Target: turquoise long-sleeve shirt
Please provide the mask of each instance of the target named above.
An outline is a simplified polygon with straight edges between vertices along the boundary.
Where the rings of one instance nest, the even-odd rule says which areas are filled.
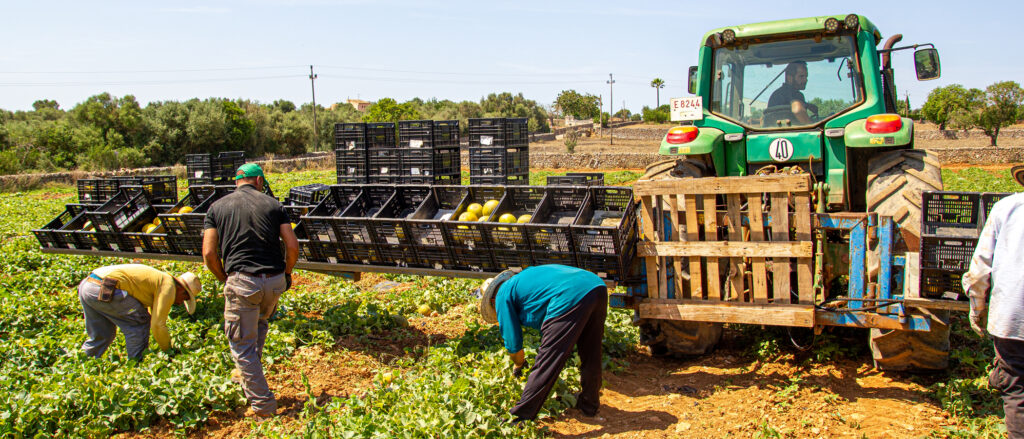
[[[495,308],[501,333],[507,350],[512,354],[522,350],[522,326],[540,329],[544,321],[563,315],[580,302],[587,293],[604,284],[603,280],[593,273],[582,269],[560,265],[543,265],[526,269],[501,284],[495,297]]]

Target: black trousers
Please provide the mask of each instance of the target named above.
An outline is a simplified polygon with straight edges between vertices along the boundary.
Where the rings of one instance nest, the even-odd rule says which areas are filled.
[[[1000,391],[1004,404],[1005,422],[1009,438],[1014,439],[1024,439],[1024,341],[994,337],[994,343],[996,356],[995,365],[989,377],[989,386]]]
[[[608,302],[607,289],[604,285],[589,291],[578,304],[562,315],[544,322],[541,327],[541,344],[520,400],[510,412],[518,420],[534,419],[548,397],[575,345],[581,361],[581,390],[576,407],[589,414],[595,413],[599,407],[599,394],[602,381],[602,343]]]

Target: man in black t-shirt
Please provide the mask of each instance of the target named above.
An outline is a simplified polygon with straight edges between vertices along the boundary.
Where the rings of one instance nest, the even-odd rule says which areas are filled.
[[[243,164],[236,172],[236,190],[216,201],[207,212],[204,223],[203,256],[205,264],[218,280],[225,283],[225,330],[236,367],[232,378],[239,380],[255,415],[261,417],[273,416],[277,409],[277,402],[266,381],[261,364],[262,353],[268,329],[268,320],[275,310],[280,295],[291,286],[291,273],[298,256],[298,242],[282,205],[274,198],[263,193],[264,177],[262,169],[254,163]],[[285,255],[281,249],[282,239],[285,245]]]
[[[795,61],[786,66],[785,73],[785,83],[770,96],[766,112],[764,126],[774,125],[775,121],[783,119],[789,119],[791,124],[795,122],[801,125],[810,125],[812,121],[808,114],[808,110],[816,114],[818,109],[815,105],[807,103],[801,90],[806,89],[807,79],[807,67],[805,61]]]

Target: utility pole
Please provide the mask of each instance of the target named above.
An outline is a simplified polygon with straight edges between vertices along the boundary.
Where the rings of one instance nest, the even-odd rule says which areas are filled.
[[[611,118],[614,113],[613,108],[613,99],[614,101],[613,92],[613,86],[615,82],[611,73],[609,75],[609,80],[605,82],[608,83],[610,87],[610,93],[609,106],[610,108],[609,113],[609,117],[610,141],[610,145],[614,145],[614,132],[613,127],[611,122]]]
[[[313,121],[314,143],[314,151],[319,151],[319,144],[318,127],[316,115],[315,87],[314,81],[319,76],[313,73],[313,65],[310,65],[310,73],[309,78],[311,81],[312,101]]]

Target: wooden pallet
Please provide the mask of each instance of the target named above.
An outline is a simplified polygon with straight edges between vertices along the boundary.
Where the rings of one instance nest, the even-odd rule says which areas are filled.
[[[795,309],[802,315],[813,303],[811,220],[811,181],[808,175],[785,175],[781,176],[702,178],[636,182],[633,193],[639,197],[642,239],[638,245],[638,256],[643,257],[647,274],[648,296],[652,304],[673,307],[672,301],[682,304],[727,304],[731,310],[737,305],[792,304],[793,280],[798,291]],[[806,321],[789,316],[786,325],[805,326]],[[729,318],[726,314],[723,321],[750,320]],[[665,314],[664,308],[654,314]]]

